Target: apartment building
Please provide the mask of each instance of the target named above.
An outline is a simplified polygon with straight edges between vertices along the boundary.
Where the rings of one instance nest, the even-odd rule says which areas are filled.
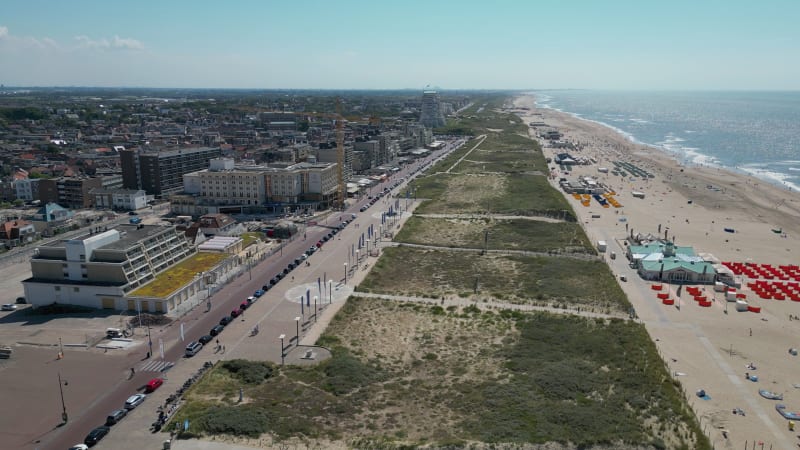
[[[16,198],[28,202],[39,199],[39,183],[40,179],[25,179],[14,180],[13,183],[16,193]]]
[[[445,119],[440,107],[440,102],[438,92],[434,90],[424,90],[422,98],[420,123],[426,127],[431,128],[436,128],[444,126],[446,123]]]
[[[211,161],[210,168],[184,175],[184,193],[170,197],[174,213],[197,215],[222,212],[227,213],[240,213],[246,211],[256,211],[279,204],[286,206],[294,205],[299,207],[317,209],[328,207],[336,198],[338,179],[336,164],[324,163],[275,164],[270,166],[244,165],[235,165],[232,159],[221,158]]]
[[[140,149],[124,150],[120,152],[120,158],[123,175],[123,188],[128,189],[143,189],[149,195],[161,198],[172,193],[180,192],[183,188],[183,175],[192,172],[208,167],[210,160],[221,156],[222,152],[220,148],[201,147],[160,151],[148,151]]]
[[[91,192],[95,199],[95,209],[106,209],[128,211],[133,211],[147,207],[147,196],[144,190],[110,189],[96,189]]]
[[[46,305],[54,302],[98,308],[122,310],[134,310],[141,306],[142,311],[159,312],[169,312],[174,306],[174,299],[151,299],[145,304],[135,305],[133,300],[125,298],[131,291],[153,280],[157,274],[165,270],[187,257],[193,255],[196,251],[173,226],[137,225],[120,225],[110,230],[50,243],[37,248],[31,260],[31,277],[23,281],[26,300],[35,305]]]
[[[41,179],[39,183],[39,199],[44,203],[56,203],[66,208],[75,209],[84,209],[94,207],[94,196],[90,193],[94,189],[102,188],[102,178],[98,177],[84,178],[86,177],[61,177],[53,179]]]

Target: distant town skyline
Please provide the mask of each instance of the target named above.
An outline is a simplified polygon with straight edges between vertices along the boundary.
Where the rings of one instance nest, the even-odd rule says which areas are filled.
[[[421,89],[428,84],[446,89],[581,89],[800,90],[800,30],[795,23],[800,14],[800,1],[663,2],[609,1],[529,2],[506,1],[482,2],[469,0],[432,2],[409,0],[397,2],[344,1],[338,2],[311,0],[304,2],[236,1],[228,3],[185,1],[110,2],[83,0],[67,2],[5,0],[0,17],[0,83],[9,86],[61,86],[298,89]]]

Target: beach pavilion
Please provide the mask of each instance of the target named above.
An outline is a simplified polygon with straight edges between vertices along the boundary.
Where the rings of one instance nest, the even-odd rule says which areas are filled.
[[[634,245],[628,246],[628,257],[632,264],[643,279],[676,283],[714,284],[716,272],[712,263],[706,261],[700,256],[696,255],[693,248],[688,246],[677,246],[671,241],[657,241],[642,245]]]

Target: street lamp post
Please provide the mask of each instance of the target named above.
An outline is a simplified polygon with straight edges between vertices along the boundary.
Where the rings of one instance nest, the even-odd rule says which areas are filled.
[[[68,415],[66,410],[64,397],[62,385],[62,380],[60,376],[60,371],[58,374],[58,380],[61,399],[62,407],[62,418],[63,424],[66,424],[68,420]]]
[[[152,354],[152,343],[150,326],[149,323],[147,327],[148,337],[148,346],[149,344],[148,359]]]
[[[348,265],[345,261],[344,266],[344,277],[345,285],[347,282],[347,267]]]
[[[284,344],[284,342],[285,334],[281,334],[279,337],[280,341],[281,351],[281,365],[284,365],[285,361]]]
[[[296,323],[296,346],[299,346],[299,325],[301,318],[302,317],[298,316],[294,318],[294,319]]]
[[[329,302],[330,305],[332,302],[332,280],[329,280],[328,283]]]

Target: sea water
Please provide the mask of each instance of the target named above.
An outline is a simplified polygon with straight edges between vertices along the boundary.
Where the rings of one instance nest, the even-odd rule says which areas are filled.
[[[633,141],[653,146],[671,154],[682,163],[721,167],[741,171],[796,191],[800,190],[800,92],[716,92],[556,90],[534,92],[539,106],[573,114],[577,117],[601,123],[623,134]]]

